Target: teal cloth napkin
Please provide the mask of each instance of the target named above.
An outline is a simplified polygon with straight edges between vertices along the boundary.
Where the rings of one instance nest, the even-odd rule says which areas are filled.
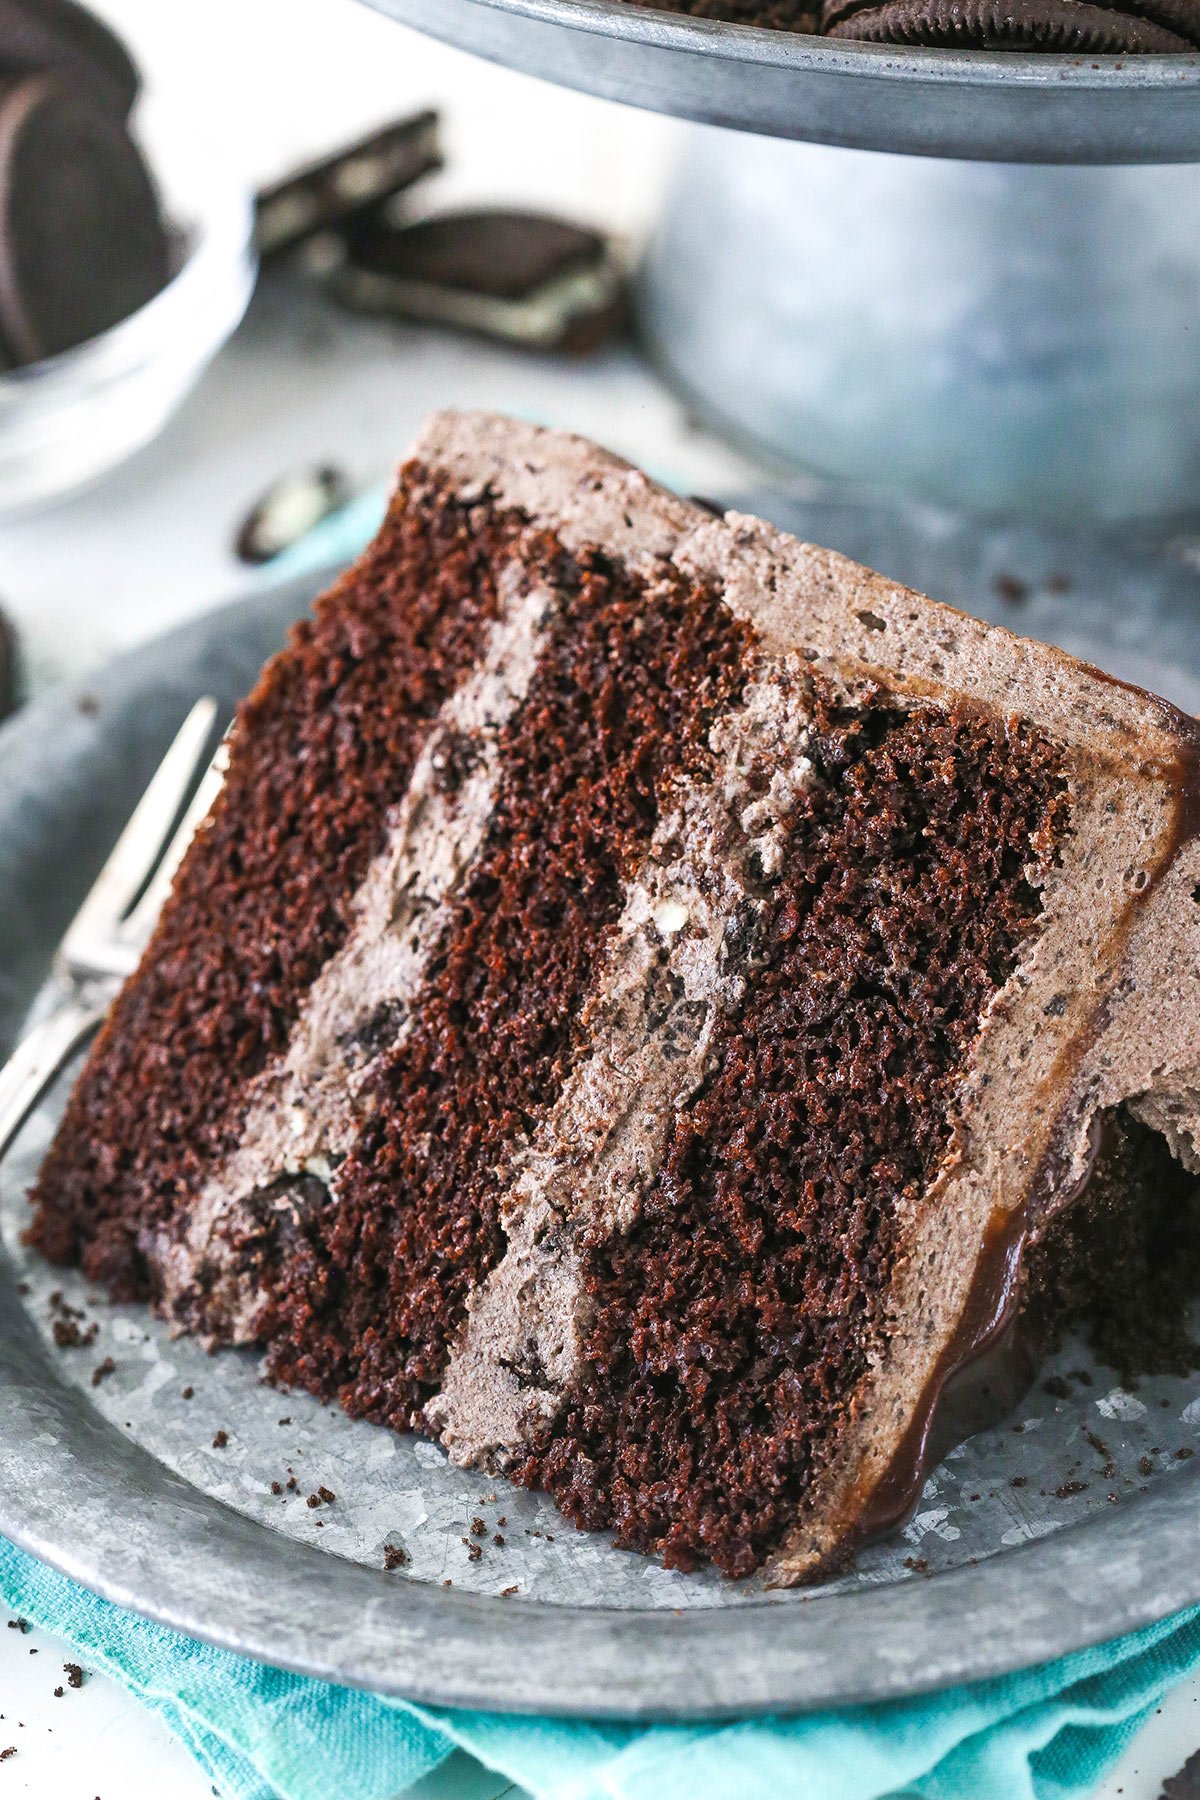
[[[1038,1668],[936,1695],[797,1718],[744,1721],[713,1727],[636,1727],[526,1719],[419,1708],[286,1673],[211,1648],[112,1606],[0,1539],[0,1596],[15,1613],[70,1640],[84,1664],[112,1676],[155,1710],[190,1749],[228,1800],[393,1800],[460,1747],[543,1800],[874,1800],[901,1793],[946,1800],[1083,1800],[1173,1684],[1200,1665],[1200,1607],[1112,1643]]]
[[[941,1800],[1083,1800],[1171,1686],[1200,1665],[1200,1607],[1118,1641],[1035,1669],[932,1696],[805,1717],[746,1721],[706,1728],[640,1728],[428,1710],[301,1677],[210,1648],[113,1606],[0,1540],[0,1595],[11,1611],[70,1640],[87,1666],[105,1671],[156,1711],[191,1750],[226,1800],[393,1800],[461,1748],[543,1800],[874,1800],[903,1793]],[[353,557],[378,526],[385,500],[374,490],[328,521],[270,569],[272,579]]]

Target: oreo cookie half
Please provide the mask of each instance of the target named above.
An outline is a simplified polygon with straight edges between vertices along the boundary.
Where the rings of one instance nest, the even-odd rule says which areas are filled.
[[[56,68],[88,77],[123,116],[128,115],[139,93],[140,80],[137,68],[121,40],[100,19],[73,0],[0,0],[0,72],[13,77]]]
[[[305,167],[258,195],[255,235],[260,256],[266,257],[287,249],[323,231],[333,229],[374,208],[442,166],[438,113],[427,111],[410,117]]]
[[[357,310],[450,326],[533,348],[585,354],[601,346],[623,322],[626,309],[625,275],[603,235],[551,216],[500,209],[446,213],[406,226],[392,225],[383,215],[371,215],[346,234],[348,261],[334,277],[335,293]]]
[[[685,14],[695,18],[750,25],[800,33],[816,33],[819,29],[819,0],[627,0],[628,4]]]
[[[127,317],[159,292],[169,277],[169,248],[152,179],[121,118],[93,90],[64,73],[35,76],[8,86],[0,95],[0,329],[13,362],[31,362],[79,345]]]
[[[1157,0],[1148,7],[1119,9],[1089,0],[884,0],[883,4],[856,6],[852,0],[827,0],[824,17],[825,34],[837,38],[922,47],[1029,51],[1060,54],[1191,53],[1200,41],[1200,4],[1195,0]]]

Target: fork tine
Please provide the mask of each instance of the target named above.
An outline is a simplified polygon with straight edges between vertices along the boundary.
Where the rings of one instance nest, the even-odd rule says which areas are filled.
[[[228,732],[216,750],[176,831],[144,893],[123,923],[121,935],[139,947],[147,940],[170,891],[174,878],[198,828],[210,811],[222,787],[228,760]]]
[[[63,940],[59,954],[67,961],[86,953],[86,944],[97,932],[113,934],[159,860],[170,829],[190,787],[211,736],[219,710],[216,700],[206,696],[194,705],[144,793]]]

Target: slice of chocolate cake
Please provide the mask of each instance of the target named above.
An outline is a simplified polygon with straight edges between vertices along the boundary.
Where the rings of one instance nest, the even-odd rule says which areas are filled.
[[[487,416],[436,418],[403,468],[382,534],[269,666],[239,716],[224,793],[192,849],[141,969],[125,988],[85,1067],[36,1190],[35,1242],[212,1344],[261,1343],[272,1375],[551,1492],[571,1519],[670,1560],[810,1580],[912,1504],[942,1393],[1015,1316],[1026,1253],[1083,1194],[1097,1165],[1136,1199],[1144,1149],[1200,1171],[1200,732],[1164,703],[741,516],[714,517],[583,442]],[[1104,1148],[1120,1115],[1118,1161]]]

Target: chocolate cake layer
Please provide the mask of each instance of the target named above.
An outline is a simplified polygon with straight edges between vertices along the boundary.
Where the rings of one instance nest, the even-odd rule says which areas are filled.
[[[1200,818],[1196,728],[1158,701],[748,520],[679,501],[588,444],[501,420],[448,414],[432,423],[403,470],[383,535],[270,668],[239,719],[225,794],[185,865],[155,940],[91,1055],[39,1184],[35,1239],[215,1344],[260,1342],[272,1374],[552,1492],[569,1516],[684,1567],[703,1557],[738,1575],[766,1562],[777,1581],[811,1580],[916,1498],[941,1391],[1015,1316],[1027,1253],[1085,1268],[1061,1240],[1115,1115],[1133,1149],[1103,1157],[1104,1218],[1148,1219],[1155,1156],[1200,1173]]]

